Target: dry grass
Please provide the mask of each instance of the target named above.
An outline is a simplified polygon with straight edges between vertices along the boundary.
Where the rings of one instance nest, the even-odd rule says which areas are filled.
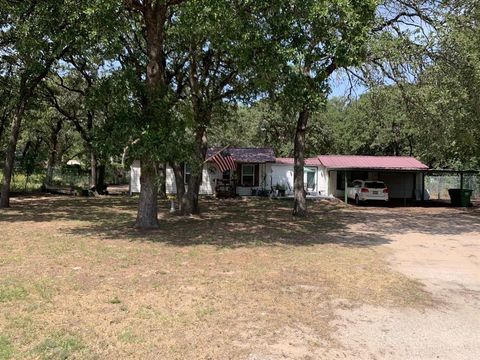
[[[262,200],[240,201],[206,201],[203,216],[184,218],[167,214],[168,204],[162,203],[161,230],[145,233],[130,228],[135,215],[135,199],[119,197],[82,199],[77,198],[48,197],[15,199],[12,209],[0,211],[0,358],[87,359],[149,358],[156,359],[227,359],[248,358],[249,354],[274,352],[280,342],[293,342],[303,337],[307,348],[334,346],[329,336],[335,308],[340,305],[381,304],[385,306],[423,306],[430,300],[420,285],[389,269],[384,259],[386,251],[377,246],[389,241],[379,233],[354,233],[347,228],[353,214],[338,204],[322,202],[312,204],[310,217],[302,220],[292,220],[289,202]]]

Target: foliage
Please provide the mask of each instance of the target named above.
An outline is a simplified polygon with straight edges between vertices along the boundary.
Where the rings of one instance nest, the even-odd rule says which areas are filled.
[[[267,89],[278,97],[282,106],[289,111],[300,111],[306,108],[313,110],[317,109],[325,102],[328,89],[328,78],[336,69],[360,64],[365,56],[369,29],[373,26],[375,12],[377,1],[338,1],[320,2],[312,0],[305,1],[278,1],[270,8],[265,17],[265,36],[273,40],[273,57],[268,58],[270,63],[267,69],[263,69],[266,75],[260,77],[265,81]]]
[[[74,158],[88,168],[92,150],[105,162],[113,163],[106,171],[112,172],[138,158],[151,158],[157,162],[195,162],[195,133],[199,125],[207,128],[210,146],[272,146],[278,156],[293,156],[297,114],[306,108],[310,110],[304,155],[330,154],[415,155],[432,167],[478,168],[480,164],[480,5],[474,0],[439,2],[426,0],[386,1],[381,3],[371,0],[237,2],[227,1],[180,1],[168,6],[163,48],[166,88],[146,111],[149,93],[147,80],[148,50],[142,14],[124,6],[135,1],[23,1],[0,0],[0,156],[4,159],[9,128],[20,99],[35,81],[39,81],[41,91],[35,90],[29,98],[17,148],[14,188],[21,191],[26,175],[33,174],[28,188],[34,188],[53,151],[60,165]],[[357,99],[336,98],[327,100],[330,74],[343,68],[369,88]],[[59,121],[63,122],[58,130],[56,150],[51,135]]]

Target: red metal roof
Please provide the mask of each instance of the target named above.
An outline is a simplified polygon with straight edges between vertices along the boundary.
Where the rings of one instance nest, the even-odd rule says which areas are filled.
[[[317,158],[325,168],[343,169],[381,169],[414,170],[427,170],[428,166],[419,161],[413,157],[401,156],[362,156],[340,155],[322,155]]]
[[[294,165],[294,158],[276,158],[276,164],[283,165]],[[323,165],[321,164],[319,159],[315,157],[316,158],[309,158],[305,159],[305,165],[308,166],[319,166]]]

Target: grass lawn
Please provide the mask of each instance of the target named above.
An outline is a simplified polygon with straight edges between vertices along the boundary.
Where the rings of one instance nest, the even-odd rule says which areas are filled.
[[[150,358],[157,359],[247,359],[254,354],[266,354],[281,350],[282,344],[304,339],[306,347],[336,347],[330,335],[333,330],[334,310],[339,306],[370,304],[397,307],[424,307],[430,300],[420,284],[390,270],[385,260],[386,250],[377,246],[387,241],[379,235],[362,233],[356,234],[347,229],[352,215],[343,205],[324,202],[311,203],[308,219],[292,220],[289,202],[266,200],[203,200],[204,213],[198,217],[183,218],[168,213],[169,203],[161,203],[161,229],[151,232],[140,232],[131,227],[135,217],[136,198],[118,197],[89,198],[45,197],[20,198],[12,200],[12,208],[0,212],[0,359],[19,358],[61,359],[69,358],[94,359]]]

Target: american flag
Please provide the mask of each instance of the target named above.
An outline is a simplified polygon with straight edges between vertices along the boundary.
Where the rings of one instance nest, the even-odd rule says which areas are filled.
[[[220,170],[222,173],[228,170],[232,170],[236,168],[236,164],[235,160],[228,151],[223,151],[221,152],[216,154],[210,158],[217,166]]]

